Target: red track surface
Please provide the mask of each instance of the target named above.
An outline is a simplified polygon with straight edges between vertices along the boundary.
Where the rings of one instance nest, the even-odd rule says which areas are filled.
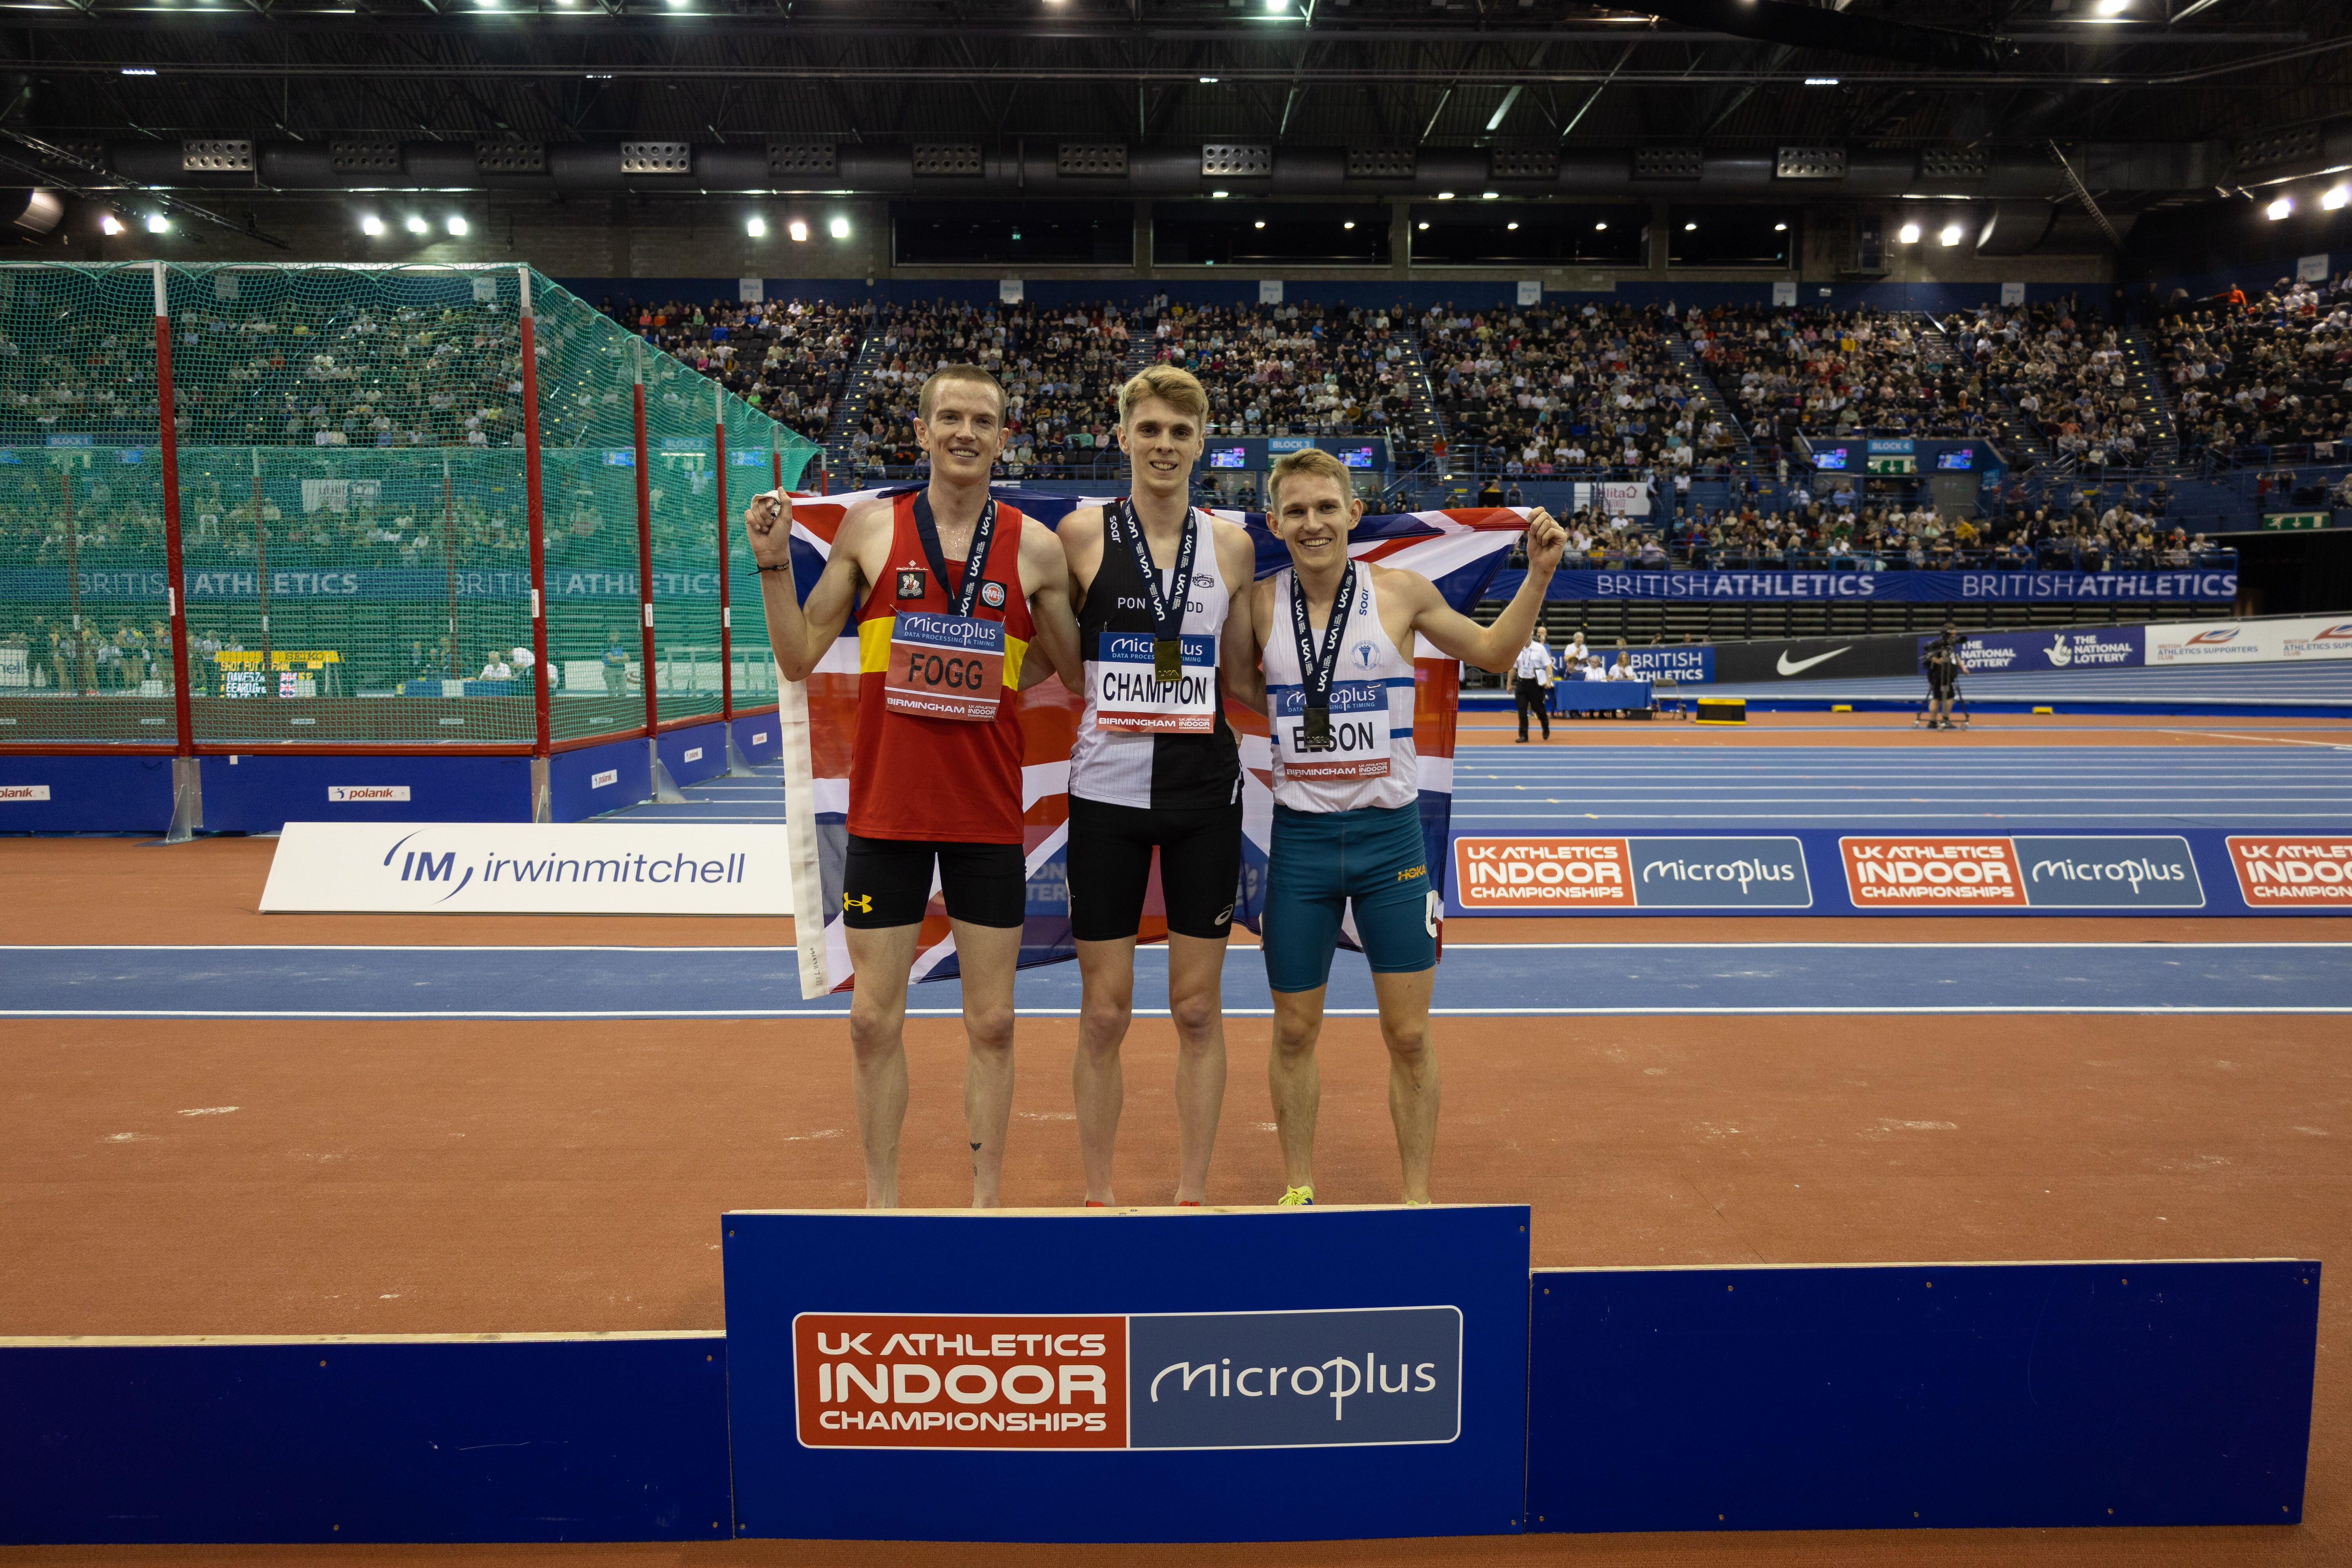
[[[860,1193],[840,1025],[839,1021],[342,1025],[326,1035],[289,1023],[0,1021],[0,1334],[325,1333],[722,1327],[717,1215],[728,1206],[836,1206]],[[2352,1061],[2341,1017],[1446,1019],[1438,1036],[1446,1085],[1436,1188],[1441,1200],[1532,1202],[1538,1265],[2281,1256],[2341,1260],[2352,1226]],[[0,1549],[0,1563],[786,1563],[802,1565],[1350,1564],[2337,1564],[2352,1562],[2352,1392],[2337,1359],[2342,1289],[2325,1297],[2306,1525],[2277,1530],[1569,1537],[1167,1549],[755,1543],[676,1547]],[[271,847],[228,839],[169,851],[117,840],[0,844],[18,940],[55,943],[266,942],[784,945],[790,921],[263,917],[252,912]],[[1746,921],[1742,940],[2352,941],[2352,921]],[[1373,1026],[1348,1018],[1328,1027],[1320,1186],[1332,1201],[1390,1200],[1396,1182]],[[1071,1020],[1024,1023],[1007,1196],[1032,1205],[1069,1202],[1078,1186],[1067,1087]],[[906,1142],[910,1202],[959,1201],[961,1037],[948,1021],[909,1025],[914,1094]],[[1147,1018],[1129,1037],[1120,1191],[1131,1202],[1160,1198],[1173,1169],[1172,1032]],[[1265,1202],[1281,1184],[1258,1074],[1267,1023],[1240,1018],[1212,1198]],[[1460,921],[1454,941],[1625,941],[1612,921]],[[1822,743],[1823,734],[1574,725],[1610,742]],[[2193,720],[2074,739],[2173,746],[2229,727]],[[1976,744],[1993,736],[1917,737],[1863,718],[1852,743]],[[1639,941],[1711,941],[1724,922],[1645,921]]]

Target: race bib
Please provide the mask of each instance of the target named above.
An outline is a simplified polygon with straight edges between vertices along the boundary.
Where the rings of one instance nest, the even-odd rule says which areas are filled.
[[[1218,698],[1215,637],[1182,636],[1180,679],[1165,683],[1156,679],[1152,634],[1105,632],[1099,635],[1095,682],[1097,724],[1104,730],[1153,733],[1209,733],[1214,729]]]
[[[886,706],[889,710],[929,718],[965,721],[993,721],[1003,694],[1004,637],[1003,623],[929,611],[905,611],[895,616],[885,684]]]
[[[1272,725],[1285,776],[1304,781],[1343,781],[1385,777],[1391,771],[1390,712],[1385,685],[1378,681],[1334,682],[1329,692],[1330,745],[1326,749],[1309,749],[1306,729],[1304,689],[1296,689],[1276,694]]]

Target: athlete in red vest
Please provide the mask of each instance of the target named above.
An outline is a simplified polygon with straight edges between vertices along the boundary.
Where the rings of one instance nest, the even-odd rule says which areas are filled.
[[[925,490],[852,507],[839,526],[827,565],[802,605],[791,574],[791,499],[779,493],[755,498],[746,515],[747,534],[761,570],[770,640],[783,677],[806,679],[855,611],[860,691],[852,757],[842,907],[855,978],[851,1020],[855,1088],[870,1208],[898,1205],[898,1145],[908,1094],[902,1034],[908,982],[935,868],[956,944],[969,1047],[964,1092],[977,1207],[996,1206],[1013,1089],[1013,983],[1026,905],[1021,730],[1013,693],[1061,671],[1073,685],[1080,679],[1065,552],[1049,528],[990,498],[989,475],[1003,446],[1003,391],[980,366],[947,365],[921,387],[916,429],[933,472]]]

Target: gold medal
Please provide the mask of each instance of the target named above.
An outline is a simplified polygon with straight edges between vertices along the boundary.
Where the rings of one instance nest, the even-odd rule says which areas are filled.
[[[1181,678],[1181,638],[1171,637],[1155,637],[1153,643],[1153,658],[1155,679],[1161,684],[1176,684]]]

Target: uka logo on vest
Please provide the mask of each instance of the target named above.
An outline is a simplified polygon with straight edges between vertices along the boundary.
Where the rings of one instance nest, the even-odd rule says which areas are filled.
[[[814,1447],[1030,1449],[1190,1449],[1450,1443],[1460,1435],[1462,1315],[1455,1307],[1112,1316],[807,1313],[794,1320],[796,1421],[801,1444]]]

